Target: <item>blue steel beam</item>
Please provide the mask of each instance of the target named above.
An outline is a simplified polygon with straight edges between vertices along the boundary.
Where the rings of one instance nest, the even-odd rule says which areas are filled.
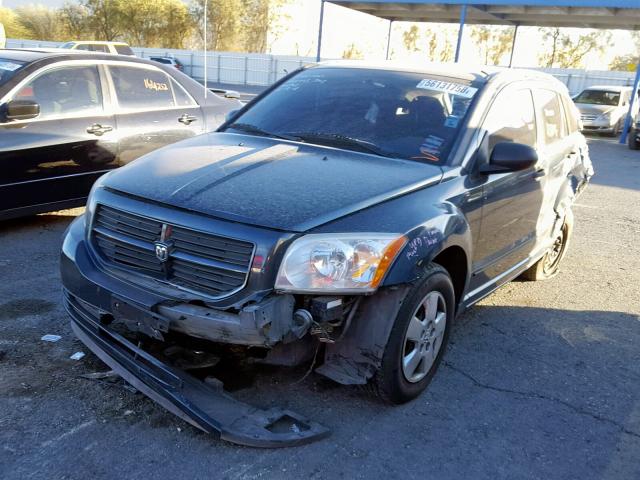
[[[637,100],[637,95],[638,89],[640,85],[640,61],[637,66],[635,79],[630,102],[629,109],[625,121],[622,134],[619,141],[622,144],[626,143],[627,138],[631,126],[632,116],[634,105]]]
[[[325,0],[321,0],[321,7],[320,12],[319,27],[317,45],[317,51],[316,60],[318,63],[321,59],[322,36],[324,16]]]
[[[454,62],[458,63],[461,50],[461,46],[464,28],[465,22],[466,20],[467,6],[466,4],[461,6],[460,15],[460,22],[457,43]]]

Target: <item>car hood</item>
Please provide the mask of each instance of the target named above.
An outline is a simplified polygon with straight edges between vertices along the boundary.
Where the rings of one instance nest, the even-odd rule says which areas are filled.
[[[376,204],[438,182],[442,176],[441,168],[433,165],[401,159],[393,159],[333,148],[231,133],[211,133],[190,139],[153,152],[124,167],[112,172],[102,183],[103,187],[212,216],[259,226],[295,232],[302,232]]]

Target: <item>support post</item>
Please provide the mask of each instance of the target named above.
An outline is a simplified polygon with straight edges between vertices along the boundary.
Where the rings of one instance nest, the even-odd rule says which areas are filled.
[[[516,24],[515,26],[512,43],[511,51],[510,56],[508,68],[512,68],[513,61],[515,48],[516,44],[517,36],[519,28],[519,24]]]
[[[325,0],[321,0],[321,4],[318,35],[316,61],[319,62],[321,58],[322,36],[324,16]]]
[[[622,133],[619,141],[622,144],[626,143],[629,132],[631,126],[632,116],[633,111],[635,102],[637,101],[638,89],[640,85],[640,61],[637,66],[635,78],[630,101],[628,113],[627,113]]]
[[[465,22],[466,22],[467,4],[461,6],[460,15],[460,20],[458,36],[454,62],[458,63],[461,50],[461,46],[464,28]]]
[[[208,6],[208,2],[209,1],[205,0],[204,7],[204,47],[203,51],[204,55],[203,54],[204,74],[204,79],[203,79],[205,90],[204,95],[205,99],[207,98],[208,86],[208,76],[207,53],[207,26]]]
[[[389,25],[388,29],[387,42],[385,59],[389,61],[390,47],[391,34],[392,28],[393,20],[389,20]]]

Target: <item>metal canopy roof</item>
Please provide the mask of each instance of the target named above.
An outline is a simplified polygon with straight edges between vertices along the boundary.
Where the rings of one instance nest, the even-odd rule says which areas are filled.
[[[448,23],[460,23],[461,9],[467,5],[465,24],[510,25],[549,27],[565,27],[640,30],[640,0],[446,0],[442,1],[430,0],[406,0],[394,2],[383,0],[328,0],[332,3],[392,21],[402,21]]]

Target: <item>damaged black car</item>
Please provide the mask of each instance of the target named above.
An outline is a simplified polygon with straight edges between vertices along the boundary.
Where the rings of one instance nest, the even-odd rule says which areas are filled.
[[[449,65],[422,70],[357,63],[326,63],[294,71],[230,117],[215,133],[201,135],[159,150],[101,178],[92,189],[85,214],[74,221],[65,235],[61,261],[65,305],[77,336],[107,364],[138,389],[195,426],[233,442],[256,446],[288,446],[323,438],[329,430],[299,414],[281,409],[261,410],[234,400],[215,376],[204,379],[188,372],[226,353],[242,359],[278,365],[313,364],[317,373],[344,385],[367,385],[388,403],[404,403],[417,397],[431,381],[445,352],[456,315],[519,275],[534,281],[556,275],[572,234],[572,204],[593,174],[587,144],[579,129],[578,114],[564,86],[547,74],[524,71],[472,71]]]

